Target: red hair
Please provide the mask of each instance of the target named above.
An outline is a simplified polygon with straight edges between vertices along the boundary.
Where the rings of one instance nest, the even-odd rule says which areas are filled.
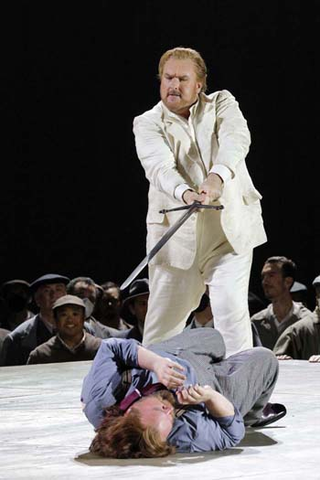
[[[172,453],[176,450],[160,438],[159,434],[155,428],[143,426],[140,417],[139,412],[132,409],[132,411],[125,416],[118,406],[114,406],[105,410],[106,414],[104,419],[96,431],[96,435],[93,440],[90,446],[90,452],[106,457],[117,458],[163,457]]]

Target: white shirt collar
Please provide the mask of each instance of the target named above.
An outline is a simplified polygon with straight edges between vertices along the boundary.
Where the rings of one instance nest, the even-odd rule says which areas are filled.
[[[72,347],[71,347],[65,343],[59,334],[59,333],[56,335],[59,340],[63,345],[64,347],[70,351],[70,352],[75,353],[78,348],[84,343],[86,335],[84,331],[84,333],[83,336],[79,343],[76,345]]]

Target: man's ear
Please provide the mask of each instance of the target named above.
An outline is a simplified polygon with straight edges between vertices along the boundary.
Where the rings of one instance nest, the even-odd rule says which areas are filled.
[[[131,411],[132,407],[128,407],[130,408],[128,409],[124,412],[124,416],[127,416]]]
[[[40,307],[39,302],[39,295],[37,290],[34,295],[34,302],[38,308]]]
[[[289,290],[290,290],[294,282],[294,279],[291,277],[285,277],[285,283]]]

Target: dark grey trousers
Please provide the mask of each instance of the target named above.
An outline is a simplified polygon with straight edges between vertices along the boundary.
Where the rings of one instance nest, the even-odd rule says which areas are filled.
[[[184,331],[180,334],[166,341],[155,344],[148,348],[154,351],[161,350],[181,358],[188,360],[195,370],[197,375],[198,383],[202,385],[209,385],[230,400],[240,411],[244,418],[245,426],[252,425],[261,417],[262,410],[268,402],[275,386],[278,375],[278,361],[272,351],[263,347],[255,347],[225,358],[225,348],[223,339],[220,333],[214,328],[197,328]]]

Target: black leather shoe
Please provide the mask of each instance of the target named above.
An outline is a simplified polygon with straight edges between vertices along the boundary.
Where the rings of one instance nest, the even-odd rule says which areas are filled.
[[[251,426],[255,428],[258,428],[263,427],[277,421],[285,416],[287,412],[286,408],[284,405],[277,403],[267,403],[267,404],[263,410],[261,418],[255,423]]]

